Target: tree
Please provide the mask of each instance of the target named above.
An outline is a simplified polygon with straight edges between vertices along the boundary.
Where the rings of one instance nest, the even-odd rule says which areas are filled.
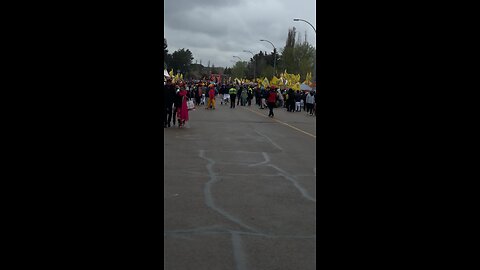
[[[174,68],[174,73],[176,73],[178,69],[185,76],[189,72],[189,68],[192,63],[193,58],[194,59],[191,51],[187,49],[182,48],[182,49],[175,51],[172,55],[172,57],[171,61],[170,68]]]
[[[288,47],[293,48],[295,44],[296,29],[294,26],[293,28],[288,30],[288,33],[285,47]]]
[[[295,58],[298,69],[295,73],[301,75],[301,81],[305,80],[306,75],[309,71],[313,73],[315,53],[315,48],[307,42],[302,42],[304,43],[296,44],[295,47]]]
[[[166,38],[164,38],[164,55],[165,57],[167,53],[168,54],[167,46],[168,48],[168,46]]]
[[[296,40],[296,31],[294,27],[293,29],[289,29],[286,42],[281,55],[279,59],[277,59],[277,65],[280,69],[280,73],[284,70],[291,74],[300,74],[302,82],[304,79],[305,81],[306,73],[313,72],[315,53],[315,48],[306,41],[306,32],[303,39],[300,34]]]
[[[267,65],[262,71],[258,76],[257,74],[257,78],[261,78],[266,77],[270,80],[274,75],[275,70],[274,70],[273,66],[271,66]]]
[[[236,62],[232,69],[232,77],[237,78],[244,78],[244,77],[246,73],[247,68],[246,66],[246,62],[241,61],[237,61],[239,62]]]
[[[296,30],[294,26],[293,29],[289,29],[285,46],[280,57],[281,63],[280,69],[283,70],[287,70],[288,73],[293,73],[298,70],[298,68],[296,64],[298,63],[295,59],[295,54],[294,56],[295,48],[295,42]]]
[[[165,37],[164,39],[164,68],[168,68],[167,63],[168,63],[167,60],[169,54],[168,53],[167,47],[168,47],[167,41]]]
[[[229,67],[225,68],[223,74],[228,75],[232,75],[232,68],[227,68]]]

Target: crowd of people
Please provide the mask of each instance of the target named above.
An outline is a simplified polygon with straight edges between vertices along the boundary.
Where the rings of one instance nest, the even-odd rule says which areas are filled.
[[[205,109],[215,110],[216,106],[216,98],[220,98],[220,105],[225,105],[229,104],[231,109],[235,109],[236,106],[252,106],[252,101],[261,109],[269,109],[269,117],[274,117],[273,108],[282,108],[289,112],[299,112],[306,111],[307,115],[316,116],[317,112],[316,108],[317,98],[315,91],[295,91],[291,88],[287,89],[281,89],[275,86],[269,86],[265,87],[255,84],[242,84],[238,83],[226,84],[221,84],[205,81],[183,81],[175,83],[169,78],[165,85],[165,107],[164,128],[170,127],[173,119],[173,125],[175,125],[177,120],[179,128],[183,126],[188,119],[188,110],[187,101],[192,100],[195,106],[199,107],[204,105]]]

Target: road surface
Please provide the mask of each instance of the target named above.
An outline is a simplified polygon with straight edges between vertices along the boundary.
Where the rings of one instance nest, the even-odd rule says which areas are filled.
[[[189,112],[190,120],[183,129],[176,126],[164,129],[165,160],[164,195],[164,269],[173,270],[210,270],[217,269],[222,270],[315,269],[316,215],[316,196],[315,189],[316,179],[315,156],[316,132],[315,128],[316,118],[308,115],[304,111],[291,113],[282,108],[274,109],[275,118],[268,118],[268,109],[262,110],[255,105],[230,109],[229,105],[221,105],[217,102],[216,110],[205,110],[203,106]]]

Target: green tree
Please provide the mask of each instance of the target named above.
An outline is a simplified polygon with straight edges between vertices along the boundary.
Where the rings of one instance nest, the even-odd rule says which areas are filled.
[[[167,46],[168,48],[168,46],[166,38],[164,38],[164,57],[167,53],[168,54]]]
[[[296,72],[296,74],[300,74],[302,83],[305,79],[306,75],[309,71],[313,73],[315,53],[315,48],[307,42],[302,42],[304,43],[296,44],[295,47],[295,55],[296,65],[298,68]]]
[[[174,52],[173,52],[170,65],[170,68],[173,68],[175,74],[179,69],[184,76],[185,77],[188,72],[193,59],[194,59],[191,51],[183,48]]]
[[[316,49],[310,44],[306,40],[306,33],[304,40],[299,34],[296,41],[296,31],[295,27],[288,30],[287,40],[283,49],[281,55],[277,60],[277,72],[280,73],[286,70],[291,74],[300,74],[301,81],[305,80],[306,75],[309,71],[313,73],[314,62]]]
[[[274,70],[273,66],[267,65],[263,68],[263,69],[261,73],[258,76],[257,74],[257,78],[262,78],[266,77],[270,80],[274,75]]]
[[[236,62],[232,69],[232,73],[231,73],[233,78],[240,78],[238,79],[244,78],[246,74],[247,68],[246,62],[242,61],[237,61],[239,62]]]
[[[167,61],[168,56],[168,52],[167,48],[168,46],[166,38],[164,38],[164,68],[168,68]]]
[[[295,60],[295,42],[296,30],[294,26],[293,28],[288,30],[288,33],[285,47],[283,49],[280,59],[281,64],[280,69],[282,73],[284,69],[289,73],[294,73],[299,70],[297,65],[298,61]]]

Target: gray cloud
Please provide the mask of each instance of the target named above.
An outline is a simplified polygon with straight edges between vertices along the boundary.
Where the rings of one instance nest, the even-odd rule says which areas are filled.
[[[169,52],[184,48],[191,50],[196,61],[202,59],[202,64],[206,65],[209,59],[211,64],[224,67],[233,65],[232,61],[234,55],[240,56],[243,60],[249,60],[252,55],[241,51],[249,50],[255,53],[262,51],[273,52],[273,48],[269,43],[258,41],[263,38],[273,42],[279,51],[284,47],[289,28],[295,27],[302,36],[307,32],[307,41],[312,44],[316,42],[314,30],[309,25],[303,22],[294,22],[292,18],[302,18],[316,26],[315,7],[315,0],[204,0],[200,1],[194,0],[165,0],[164,21],[165,38],[167,39]]]

